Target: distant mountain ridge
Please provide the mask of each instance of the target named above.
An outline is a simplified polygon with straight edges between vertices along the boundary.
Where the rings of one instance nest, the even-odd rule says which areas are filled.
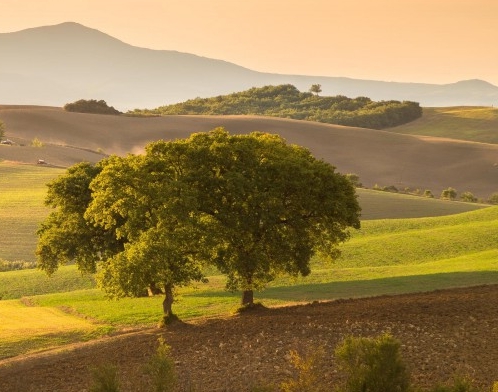
[[[460,105],[489,106],[498,104],[498,87],[481,80],[470,80],[441,85],[433,84],[388,82],[337,77],[274,74],[258,72],[228,62],[170,50],[153,50],[132,46],[97,30],[72,22],[57,25],[32,28],[16,32],[0,34],[0,104],[27,104],[60,106],[79,99],[104,99],[111,105],[121,110],[140,108],[152,108],[197,97],[210,97],[266,85],[293,84],[301,91],[307,91],[311,84],[321,84],[323,95],[344,95],[350,97],[366,96],[374,100],[407,100],[419,102],[423,106],[455,106]]]

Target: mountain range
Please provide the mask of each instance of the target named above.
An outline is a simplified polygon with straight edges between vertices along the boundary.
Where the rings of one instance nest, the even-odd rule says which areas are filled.
[[[448,84],[404,83],[321,76],[291,75],[257,72],[229,62],[171,50],[154,50],[132,46],[97,30],[72,22],[57,25],[38,27],[15,32],[0,34],[0,104],[22,104],[58,106],[81,99],[101,99],[120,110],[128,110],[136,108],[152,108],[197,97],[210,97],[261,86],[289,83],[295,85],[300,91],[307,91],[312,84],[320,84],[324,95],[366,96],[374,100],[409,100],[418,102],[423,106],[489,106],[498,104],[498,87],[481,80],[469,80]]]

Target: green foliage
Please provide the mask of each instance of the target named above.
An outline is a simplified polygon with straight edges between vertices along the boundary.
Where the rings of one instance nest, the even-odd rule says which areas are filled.
[[[377,191],[381,191],[394,193],[398,193],[400,191],[393,185],[385,186],[381,186],[377,184],[375,184],[372,189]]]
[[[391,127],[412,121],[422,116],[422,110],[418,103],[407,101],[385,101],[375,102],[366,97],[348,98],[344,96],[326,97],[320,97],[312,94],[321,91],[320,85],[315,85],[313,92],[300,93],[294,85],[287,84],[275,86],[265,86],[227,95],[210,98],[197,98],[180,103],[142,111],[137,109],[129,114],[160,115],[198,114],[219,115],[262,115],[279,117],[377,129]]]
[[[360,188],[362,187],[362,183],[360,182],[360,178],[357,174],[353,173],[348,173],[347,175],[346,173],[346,178],[350,181],[355,188]]]
[[[335,351],[339,366],[346,376],[346,380],[342,391],[347,392],[401,392],[408,391],[410,387],[409,375],[400,353],[401,343],[388,334],[384,334],[376,338],[360,338],[348,337],[337,347]]]
[[[64,106],[64,110],[71,112],[90,113],[99,114],[118,115],[122,113],[113,107],[108,106],[104,100],[93,100],[95,99],[87,100],[82,99],[72,103],[68,103]]]
[[[261,288],[281,274],[296,276],[309,274],[309,262],[313,254],[318,251],[331,257],[337,255],[337,244],[346,240],[349,235],[347,227],[359,227],[359,211],[354,188],[344,176],[334,172],[333,166],[312,157],[309,151],[301,147],[286,144],[279,136],[260,133],[231,136],[223,129],[218,129],[206,134],[195,134],[187,141],[194,148],[188,160],[190,177],[195,180],[194,188],[201,191],[198,195],[199,209],[209,224],[207,228],[216,247],[208,257],[228,278],[227,287],[232,290],[239,289],[246,292]],[[153,148],[162,146],[158,143]]]
[[[331,165],[316,159],[304,148],[287,144],[281,137],[262,133],[231,136],[222,128],[206,133],[193,134],[190,138],[171,142],[158,141],[147,146],[145,155],[107,158],[94,167],[86,163],[75,165],[63,176],[49,184],[47,204],[55,208],[38,232],[40,239],[37,250],[40,268],[52,274],[59,265],[74,259],[81,270],[95,272],[98,259],[102,260],[98,281],[110,297],[138,296],[150,285],[160,286],[166,295],[163,307],[165,315],[170,314],[173,301],[173,288],[202,280],[202,263],[206,262],[217,267],[228,276],[227,288],[249,292],[261,288],[281,274],[309,275],[309,262],[316,251],[331,257],[338,254],[337,245],[349,237],[348,227],[359,228],[359,209],[354,188],[344,175],[336,173]]]
[[[312,84],[309,90],[309,92],[317,95],[321,92],[322,92],[321,85],[319,84]]]
[[[99,367],[94,368],[92,373],[93,377],[93,382],[89,389],[90,392],[120,392],[120,383],[119,383],[117,367],[110,364],[106,364]]]
[[[5,127],[3,122],[1,120],[0,122],[0,141],[5,135]]]
[[[53,274],[59,266],[74,261],[82,271],[93,273],[96,271],[97,262],[123,248],[123,242],[116,238],[113,232],[96,226],[85,220],[84,215],[91,198],[90,183],[101,170],[101,166],[94,166],[89,163],[79,163],[69,168],[65,173],[48,184],[48,191],[45,202],[53,210],[41,225],[37,233],[39,239],[36,251],[38,266],[49,275]]]
[[[448,188],[442,191],[440,198],[442,199],[449,200],[455,200],[457,196],[457,191],[451,187]]]
[[[494,205],[498,205],[498,193],[494,193],[489,197],[488,201],[489,203]]]
[[[430,198],[434,198],[434,196],[431,190],[425,190],[423,194],[423,197]]]
[[[165,342],[163,338],[160,338],[158,347],[155,354],[151,358],[146,367],[146,371],[152,380],[152,390],[155,392],[173,392],[177,383],[177,378],[174,361],[173,360],[170,352],[171,348]]]
[[[474,193],[468,192],[464,192],[460,195],[460,199],[465,202],[468,202],[475,203],[479,200],[472,194]]]

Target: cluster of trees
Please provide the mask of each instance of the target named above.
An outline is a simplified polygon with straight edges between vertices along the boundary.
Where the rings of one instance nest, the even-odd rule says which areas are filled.
[[[197,98],[180,103],[161,107],[151,110],[134,110],[129,114],[160,115],[177,115],[196,114],[219,115],[262,115],[313,121],[343,125],[379,129],[400,125],[414,120],[422,116],[422,109],[418,103],[407,101],[385,101],[375,102],[366,97],[349,98],[341,95],[335,96],[317,96],[321,89],[321,85],[313,85],[308,92],[301,92],[294,86],[289,84],[274,86],[267,86],[259,88],[252,88],[248,90],[227,95],[210,98]]]
[[[81,270],[93,273],[99,270],[97,282],[111,296],[140,296],[146,290],[165,293],[163,308],[166,319],[172,316],[173,288],[203,280],[203,267],[207,264],[215,266],[228,277],[227,289],[242,291],[242,305],[253,305],[253,291],[261,288],[281,274],[306,276],[310,271],[310,258],[317,252],[329,258],[338,255],[337,245],[349,237],[349,228],[360,228],[360,210],[353,184],[346,176],[335,172],[335,168],[324,161],[315,159],[307,149],[286,143],[280,136],[257,132],[246,135],[231,135],[221,127],[210,132],[193,134],[189,138],[170,142],[160,141],[149,144],[144,155],[112,156],[95,164],[81,163],[69,168],[65,174],[49,184],[46,204],[55,208],[38,230],[37,258],[39,267],[50,275],[62,264],[74,261]]]
[[[89,113],[97,114],[118,115],[122,113],[113,107],[107,105],[106,101],[102,100],[95,100],[93,99],[89,100],[81,99],[72,103],[68,103],[64,105],[63,109],[70,112]]]

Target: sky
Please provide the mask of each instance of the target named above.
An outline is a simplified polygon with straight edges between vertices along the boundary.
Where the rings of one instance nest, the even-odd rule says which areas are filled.
[[[160,50],[174,50],[227,61],[261,72],[323,76],[335,76],[388,81],[434,83],[452,83],[460,80],[479,79],[498,85],[498,0],[42,0],[0,0],[0,34],[71,21],[99,30],[131,45]]]

